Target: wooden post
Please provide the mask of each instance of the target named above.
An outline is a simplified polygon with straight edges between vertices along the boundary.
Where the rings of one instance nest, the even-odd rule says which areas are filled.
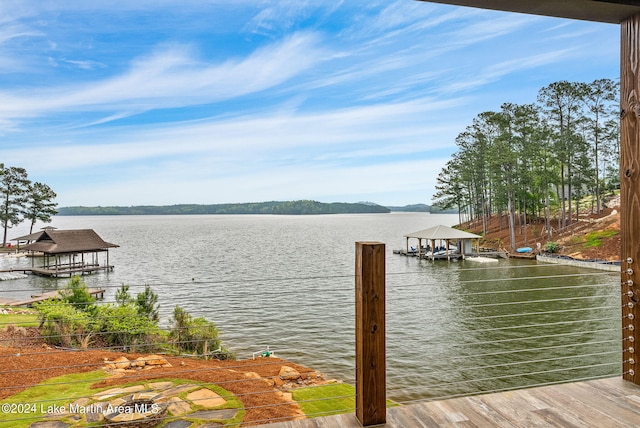
[[[355,279],[356,291],[356,417],[363,426],[368,426],[386,423],[386,375],[385,316],[385,244],[377,242],[356,242],[356,275]]]
[[[623,378],[640,386],[640,371],[636,362],[640,353],[640,270],[640,63],[640,14],[625,19],[621,24],[621,87],[620,102],[621,106],[620,153],[621,198],[620,207],[621,249],[622,316],[623,356]]]

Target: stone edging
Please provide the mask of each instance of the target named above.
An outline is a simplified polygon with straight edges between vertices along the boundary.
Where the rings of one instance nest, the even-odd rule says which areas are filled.
[[[536,260],[540,262],[555,264],[559,264],[591,269],[601,270],[615,272],[620,272],[620,266],[618,265],[586,261],[568,259],[552,257],[537,255]]]

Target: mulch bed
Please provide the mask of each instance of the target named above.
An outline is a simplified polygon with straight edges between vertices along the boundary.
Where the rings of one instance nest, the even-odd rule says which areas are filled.
[[[295,404],[287,404],[288,400],[273,383],[277,380],[281,365],[292,367],[300,372],[306,378],[313,370],[278,358],[266,358],[238,361],[200,360],[196,359],[165,357],[173,367],[156,368],[152,370],[126,372],[122,377],[110,377],[105,372],[105,380],[91,386],[97,388],[162,378],[178,378],[216,384],[233,393],[243,402],[246,412],[243,422],[247,426],[294,419],[300,416],[300,408]],[[25,332],[0,332],[0,399],[6,398],[47,379],[67,374],[94,371],[104,366],[106,359],[112,360],[125,355],[130,361],[149,354],[139,354],[96,350],[74,351],[59,350],[48,347],[28,328],[25,341]],[[255,372],[263,379],[256,378]]]

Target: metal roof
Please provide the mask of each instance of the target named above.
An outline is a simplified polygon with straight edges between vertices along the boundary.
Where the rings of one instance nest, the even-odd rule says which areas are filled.
[[[479,8],[540,15],[583,20],[618,24],[628,17],[640,13],[640,1],[636,0],[419,0],[421,1]]]
[[[99,251],[111,248],[119,247],[118,245],[106,242],[92,229],[78,229],[76,230],[46,230],[40,233],[36,241],[24,247],[25,250],[42,252],[46,254],[60,254]]]
[[[448,239],[470,239],[481,238],[481,236],[442,225],[439,225],[434,227],[403,235],[407,238],[428,239],[434,239],[432,240],[441,239],[445,240]]]

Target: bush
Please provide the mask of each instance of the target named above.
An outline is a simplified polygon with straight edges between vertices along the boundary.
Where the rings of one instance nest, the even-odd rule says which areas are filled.
[[[550,253],[556,253],[559,251],[560,247],[558,243],[554,242],[547,242],[545,246],[545,252]]]
[[[116,305],[108,304],[99,306],[97,310],[97,318],[94,325],[94,331],[101,334],[106,344],[112,346],[120,346],[133,347],[142,349],[153,348],[153,342],[158,332],[157,322],[139,314],[137,307],[133,304]]]
[[[87,285],[76,274],[60,293],[62,300],[48,300],[36,306],[39,316],[41,333],[48,343],[69,347],[74,346],[87,347],[91,337],[98,336],[100,345],[151,348],[155,348],[154,342],[159,335],[157,304],[157,295],[148,287],[134,299],[128,294],[129,287],[123,284],[116,294],[117,305],[108,304],[99,306],[95,305],[93,297],[89,293]]]
[[[59,292],[65,302],[69,303],[79,310],[90,313],[95,313],[96,308],[95,303],[95,299],[90,295],[87,284],[81,279],[79,275],[76,275],[71,278],[64,289]]]
[[[144,292],[137,294],[135,301],[137,308],[139,314],[146,317],[155,322],[159,321],[158,303],[158,298],[157,294],[152,291],[149,285],[145,285],[145,289]]]
[[[45,342],[53,345],[66,347],[77,346],[87,347],[89,339],[91,335],[91,322],[89,314],[79,310],[71,303],[64,301],[50,299],[37,304],[35,307],[38,312],[40,323],[40,331],[44,338]]]
[[[173,324],[169,333],[169,337],[173,342],[178,352],[183,352],[194,353],[205,358],[210,356],[220,359],[233,359],[234,357],[227,349],[222,346],[219,337],[219,332],[215,324],[202,317],[193,318],[191,315],[179,306],[174,307],[174,314],[171,322]]]
[[[122,284],[122,286],[116,291],[115,300],[117,304],[122,306],[131,303],[133,300],[131,296],[128,291],[129,291],[129,286],[124,284]]]
[[[150,319],[155,322],[159,321],[158,302],[158,295],[152,291],[150,285],[145,285],[145,290],[141,293],[137,294],[135,299],[131,297],[128,285],[122,284],[122,286],[117,290],[115,298],[118,305],[123,306],[130,304],[134,304],[136,307],[139,314]]]

